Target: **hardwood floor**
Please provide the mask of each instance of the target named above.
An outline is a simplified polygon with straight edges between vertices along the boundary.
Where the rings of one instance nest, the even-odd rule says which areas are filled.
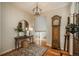
[[[65,51],[52,49],[49,48],[45,54],[43,55],[46,56],[69,56],[69,53]]]
[[[63,50],[59,50],[53,49],[49,46],[47,45],[42,46],[47,48],[48,48],[48,49],[44,55],[45,56],[70,56],[68,52]]]

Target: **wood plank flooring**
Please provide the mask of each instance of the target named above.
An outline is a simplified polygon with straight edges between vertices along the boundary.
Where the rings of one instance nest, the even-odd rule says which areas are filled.
[[[43,55],[46,56],[69,56],[69,53],[65,51],[52,49],[49,48],[45,54]]]

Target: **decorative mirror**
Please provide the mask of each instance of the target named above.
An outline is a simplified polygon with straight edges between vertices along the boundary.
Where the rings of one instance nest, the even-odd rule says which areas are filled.
[[[29,27],[29,25],[27,21],[26,20],[22,20],[18,23],[18,27],[19,27],[23,30],[21,31],[25,31],[27,27],[28,29]]]

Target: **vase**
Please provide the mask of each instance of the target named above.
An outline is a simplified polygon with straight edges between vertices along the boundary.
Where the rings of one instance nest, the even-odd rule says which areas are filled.
[[[24,32],[19,32],[19,36],[24,36]]]
[[[29,36],[29,33],[31,32],[27,31],[26,32],[26,36]]]

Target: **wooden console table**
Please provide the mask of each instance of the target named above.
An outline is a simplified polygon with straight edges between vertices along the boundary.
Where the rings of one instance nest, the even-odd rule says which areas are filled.
[[[19,41],[24,40],[28,38],[29,38],[29,39],[32,44],[33,40],[33,35],[31,36],[23,36],[15,37],[15,49],[18,48],[19,48]]]

